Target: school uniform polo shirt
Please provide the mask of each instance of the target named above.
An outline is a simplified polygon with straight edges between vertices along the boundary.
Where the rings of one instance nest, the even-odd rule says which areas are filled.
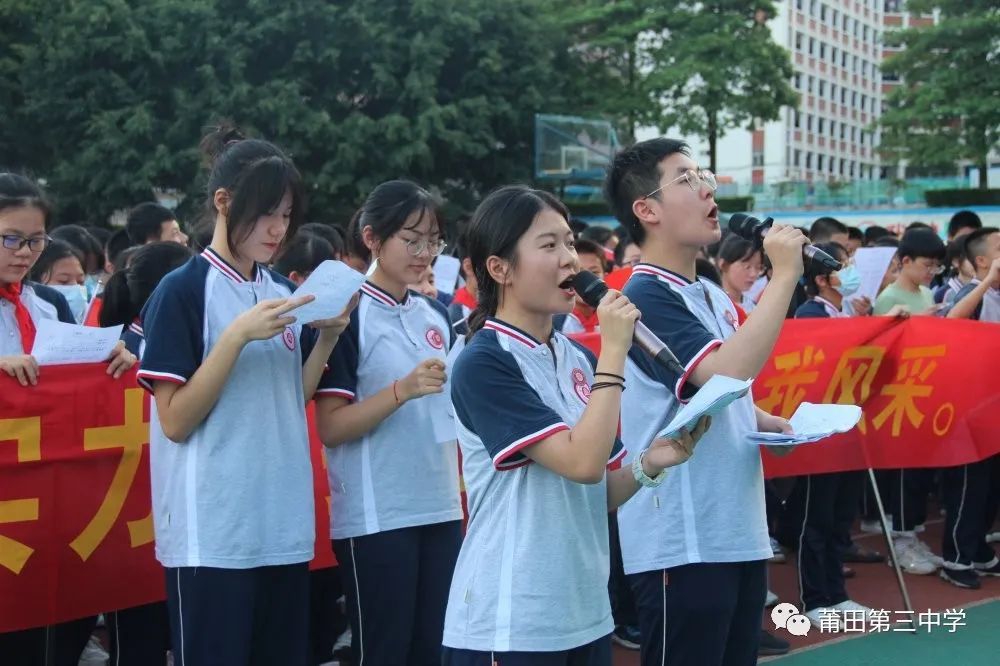
[[[133,322],[127,327],[122,330],[121,339],[125,343],[126,349],[135,355],[141,361],[145,348],[145,342],[144,333],[140,322],[138,320]]]
[[[641,488],[618,512],[624,568],[630,574],[702,562],[737,562],[767,559],[772,555],[766,526],[762,467],[759,450],[745,441],[746,433],[757,430],[753,397],[748,393],[715,417],[689,461],[668,470],[666,480],[657,489]],[[625,373],[628,387],[622,398],[622,439],[633,456],[644,450],[697,388],[689,383],[690,375],[705,356],[734,334],[739,324],[735,304],[721,288],[706,279],[693,282],[671,271],[649,264],[638,265],[623,292],[639,308],[645,325],[671,348],[685,369],[681,375],[662,368],[636,346],[630,351]]]
[[[25,282],[22,287],[21,300],[30,314],[32,321],[36,323],[44,319],[58,320],[64,323],[76,323],[63,296],[55,290],[35,283]],[[20,355],[24,353],[14,305],[5,299],[0,299],[0,356],[11,356]]]
[[[469,341],[456,362],[452,378],[452,392],[469,506],[469,525],[454,572],[445,621],[444,646],[481,651],[551,651],[571,649],[607,635],[614,629],[607,589],[609,567],[607,481],[589,485],[572,482],[524,456],[525,448],[577,424],[586,406],[593,378],[594,356],[558,332],[545,345],[519,329],[492,318]],[[626,453],[616,440],[608,465],[616,465]]]
[[[462,519],[454,425],[450,415],[450,400],[447,392],[425,396],[406,402],[362,437],[325,450],[331,493],[331,538],[344,539],[385,531]],[[408,375],[421,361],[431,358],[446,359],[451,342],[451,324],[446,310],[441,303],[410,291],[402,303],[370,282],[361,287],[361,299],[328,362],[329,370],[321,380],[317,396],[335,396],[361,402]]]
[[[982,300],[977,307],[970,318],[975,320],[987,322],[996,322],[1000,323],[1000,290],[994,289],[988,289],[984,295]],[[977,285],[981,284],[981,280],[975,278],[956,292],[952,305],[959,302],[975,289]]]
[[[830,302],[818,296],[811,298],[796,309],[795,314],[795,319],[812,318],[841,318],[849,316],[838,309]]]
[[[241,351],[211,412],[184,442],[173,442],[163,433],[153,401],[150,420],[151,479],[157,558],[165,567],[212,567],[238,569],[305,562],[312,559],[315,534],[312,481],[302,383],[302,326],[297,322],[272,339],[249,342]],[[262,300],[289,297],[291,290],[283,278],[258,265],[249,281],[210,249],[164,277],[140,315],[146,344],[137,379],[148,390],[156,380],[186,384],[235,318]]]

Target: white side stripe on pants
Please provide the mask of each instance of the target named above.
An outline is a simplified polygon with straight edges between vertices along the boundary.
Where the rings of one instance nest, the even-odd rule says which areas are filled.
[[[364,660],[363,634],[360,595],[359,588],[359,584],[356,566],[356,559],[354,549],[354,541],[352,537],[350,540],[351,555],[351,559],[355,588],[358,622],[358,633],[359,657],[358,666],[363,666]]]
[[[175,666],[185,666],[186,662],[185,650],[184,633],[183,608],[181,589],[181,568],[176,570],[177,574],[178,616],[179,614],[180,638],[181,643],[180,648],[180,663]]]
[[[806,475],[806,495],[799,541],[797,557],[797,564],[798,580],[800,588],[800,595],[801,611],[804,613],[806,609],[805,606],[803,586],[802,567],[802,560],[804,537],[810,502],[811,486],[811,475]]]
[[[666,628],[667,624],[666,613],[666,592],[667,574],[665,570],[662,573],[663,578],[661,579],[662,587],[662,598],[663,606],[662,615],[663,619],[662,626],[661,651],[661,666],[665,666],[666,638]]]

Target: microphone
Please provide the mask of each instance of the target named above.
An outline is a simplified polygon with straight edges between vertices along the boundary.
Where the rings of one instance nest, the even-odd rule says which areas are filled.
[[[756,246],[762,247],[763,238],[770,229],[773,223],[773,218],[767,217],[762,221],[752,216],[741,213],[736,213],[730,216],[728,226],[730,231],[747,240],[754,242]],[[833,257],[813,245],[809,244],[803,247],[803,256],[835,271],[842,269],[842,264]]]
[[[685,370],[668,346],[661,340],[639,320],[635,324],[633,343],[647,353],[659,364],[667,369],[680,375],[684,374]],[[573,276],[573,285],[576,292],[587,305],[596,308],[601,300],[608,291],[608,287],[605,282],[589,271],[582,271]]]

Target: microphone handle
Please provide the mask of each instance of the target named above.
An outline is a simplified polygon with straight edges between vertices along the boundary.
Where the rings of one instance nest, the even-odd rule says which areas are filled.
[[[835,271],[842,269],[842,264],[827,253],[810,244],[803,247],[803,255],[813,261],[818,262],[822,265]]]
[[[659,364],[680,375],[684,374],[685,370],[677,358],[665,343],[649,330],[640,320],[635,326],[634,335],[634,343],[655,359]]]

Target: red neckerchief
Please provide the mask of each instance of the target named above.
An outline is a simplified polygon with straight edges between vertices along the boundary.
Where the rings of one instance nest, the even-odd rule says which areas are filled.
[[[36,327],[27,308],[21,300],[22,283],[12,283],[5,286],[0,286],[0,298],[10,301],[15,309],[15,315],[20,334],[22,349],[25,354],[30,354],[35,340],[36,332]]]
[[[471,309],[475,309],[477,306],[477,301],[469,292],[466,287],[463,286],[455,292],[452,302],[462,305]]]
[[[574,307],[573,314],[580,322],[583,325],[586,332],[594,332],[599,324],[598,318],[596,310],[587,306],[581,306],[578,304]],[[589,315],[586,311],[589,310]]]

